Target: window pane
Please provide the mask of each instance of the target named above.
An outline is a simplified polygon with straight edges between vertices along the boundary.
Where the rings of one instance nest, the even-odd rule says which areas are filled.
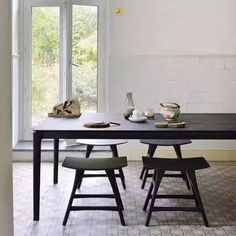
[[[47,116],[47,113],[51,111],[53,106],[54,105],[59,102],[59,54],[60,22],[60,11],[59,7],[33,7],[32,10],[32,125],[36,125],[43,119]]]
[[[85,6],[73,5],[72,37],[72,96],[78,99],[81,103],[81,108],[82,112],[97,112],[97,26],[98,8],[95,6]]]

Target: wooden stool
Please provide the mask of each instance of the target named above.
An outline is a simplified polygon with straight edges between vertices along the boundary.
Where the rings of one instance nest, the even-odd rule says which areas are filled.
[[[121,140],[103,139],[99,139],[101,140],[95,139],[79,139],[75,141],[78,142],[76,143],[82,144],[87,146],[86,153],[86,158],[89,158],[94,146],[110,146],[111,151],[113,155],[113,157],[117,157],[119,156],[118,153],[117,145],[119,145],[127,143],[127,140]],[[118,170],[119,174],[115,174],[115,176],[121,178],[121,182],[124,189],[126,189],[125,178],[122,168],[119,168]],[[106,174],[84,174],[83,178],[84,177],[106,177]],[[79,189],[82,182],[77,185]],[[82,179],[80,180],[82,181]]]
[[[176,154],[177,158],[182,159],[181,146],[182,145],[188,144],[192,143],[192,141],[188,139],[185,140],[181,139],[153,139],[155,140],[149,139],[143,139],[139,141],[144,144],[148,144],[149,145],[148,148],[147,156],[152,157],[153,157],[154,154],[157,148],[157,146],[173,146],[174,149]],[[142,183],[141,188],[144,189],[146,181],[148,177],[152,177],[152,174],[149,174],[149,169],[148,169],[144,167],[143,168],[141,172],[140,179],[143,179]],[[187,188],[190,189],[190,186],[185,172],[183,171],[182,170],[181,174],[165,174],[165,177],[179,177],[183,178],[186,182]]]
[[[206,227],[209,227],[208,222],[203,206],[198,188],[196,179],[195,170],[202,169],[210,167],[209,163],[202,157],[189,158],[181,159],[175,159],[157,158],[143,157],[143,163],[146,168],[154,168],[153,180],[150,186],[146,200],[144,204],[143,209],[145,211],[151,198],[151,202],[149,208],[148,213],[145,224],[147,226],[149,226],[151,215],[153,211],[184,211],[201,212],[203,220]],[[159,195],[157,194],[161,181],[164,176],[165,171],[184,171],[187,175],[189,179],[190,184],[193,195]],[[154,204],[156,198],[172,198],[187,199],[191,199],[195,200],[196,207],[155,207]]]
[[[123,214],[124,207],[122,202],[117,184],[114,172],[115,169],[119,169],[123,167],[127,166],[127,157],[107,158],[99,158],[93,159],[70,157],[66,157],[62,164],[63,167],[71,168],[76,170],[73,188],[72,191],[67,208],[64,218],[63,223],[64,227],[66,225],[67,221],[70,211],[87,210],[101,210],[118,211],[120,219],[122,225],[125,225]],[[78,185],[83,177],[85,170],[96,171],[105,171],[109,180],[114,194],[75,194]],[[74,198],[115,198],[116,206],[72,206]]]

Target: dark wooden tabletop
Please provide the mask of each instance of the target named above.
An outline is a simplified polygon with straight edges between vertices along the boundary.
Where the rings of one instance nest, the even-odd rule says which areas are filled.
[[[163,121],[162,115],[157,114],[154,120],[149,120],[143,123],[133,123],[128,120],[125,120],[122,114],[115,114],[89,113],[87,114],[83,114],[78,118],[48,118],[38,126],[34,128],[33,139],[34,137],[34,166],[33,170],[34,182],[34,192],[33,196],[34,200],[34,220],[39,220],[40,198],[40,175],[41,153],[41,139],[54,139],[54,183],[57,183],[58,173],[58,169],[59,139],[129,139],[236,139],[236,114],[181,114],[180,119],[186,122],[186,127],[182,128],[156,128],[154,123]],[[99,121],[120,123],[120,126],[114,125],[107,128],[87,128],[83,126],[85,122],[90,122],[92,121]]]
[[[60,133],[61,138],[121,138],[133,139],[146,138],[181,138],[204,139],[236,139],[236,114],[214,113],[184,113],[180,115],[180,120],[185,121],[187,126],[183,128],[156,128],[154,123],[163,121],[163,118],[160,114],[156,114],[154,120],[148,120],[143,123],[135,123],[125,119],[122,114],[98,113],[86,113],[77,118],[48,118],[38,126],[33,128],[35,132],[44,132],[45,137],[51,138],[50,134]],[[87,128],[83,126],[85,122],[99,121],[120,123],[120,126],[112,125],[107,128]]]

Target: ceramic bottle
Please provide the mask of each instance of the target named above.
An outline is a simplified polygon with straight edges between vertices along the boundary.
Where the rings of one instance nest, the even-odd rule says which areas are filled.
[[[130,115],[132,115],[133,110],[135,109],[133,100],[132,95],[132,93],[131,92],[127,92],[125,101],[125,105],[123,114],[126,119],[128,119]]]

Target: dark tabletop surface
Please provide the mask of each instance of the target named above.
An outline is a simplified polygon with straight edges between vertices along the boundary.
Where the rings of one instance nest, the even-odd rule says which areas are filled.
[[[178,132],[196,131],[219,131],[236,132],[236,114],[232,114],[206,113],[184,113],[180,115],[180,120],[186,122],[186,127],[182,128],[156,128],[154,124],[156,122],[160,122],[164,121],[160,114],[156,114],[155,119],[153,120],[148,120],[142,123],[135,123],[125,119],[122,114],[98,113],[86,113],[77,118],[48,118],[43,121],[39,126],[34,127],[34,130],[39,131],[100,131],[102,130],[111,131],[169,131],[178,130]],[[120,124],[120,126],[113,125],[107,128],[87,128],[83,126],[83,124],[90,121],[94,121],[115,122]]]

